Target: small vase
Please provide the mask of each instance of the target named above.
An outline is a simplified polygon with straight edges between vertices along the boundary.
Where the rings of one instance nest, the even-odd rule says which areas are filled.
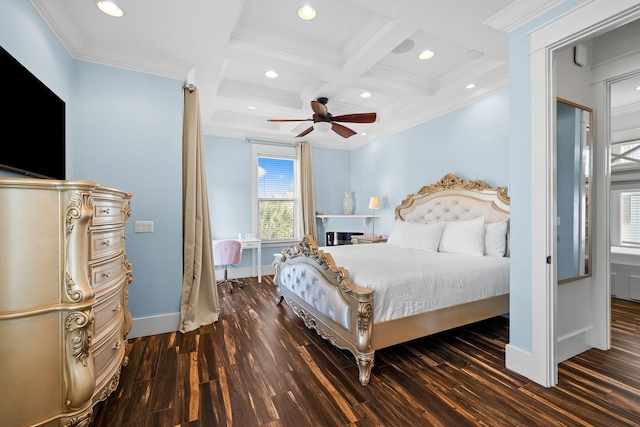
[[[353,211],[353,202],[352,193],[350,192],[345,192],[344,195],[343,204],[344,214],[347,215],[351,215]]]

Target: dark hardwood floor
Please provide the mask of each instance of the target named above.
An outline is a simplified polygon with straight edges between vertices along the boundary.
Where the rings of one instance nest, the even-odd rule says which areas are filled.
[[[219,322],[185,334],[177,332],[128,340],[129,365],[123,368],[119,388],[98,408],[93,427],[234,426],[315,426],[569,426],[640,426],[640,304],[614,299],[612,306],[612,350],[606,351],[593,349],[562,363],[559,368],[559,384],[553,388],[542,387],[505,368],[504,352],[508,337],[508,320],[496,318],[378,351],[369,386],[359,385],[354,360],[348,353],[336,349],[305,327],[286,304],[274,305],[275,291],[270,275],[259,285],[255,279],[245,279],[246,285],[230,294],[221,286],[218,291],[221,310]]]

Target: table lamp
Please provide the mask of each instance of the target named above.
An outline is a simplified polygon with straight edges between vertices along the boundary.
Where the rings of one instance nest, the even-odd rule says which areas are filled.
[[[375,237],[375,223],[374,225],[375,219],[375,210],[380,208],[379,207],[379,201],[378,197],[373,196],[375,197],[371,197],[369,203],[369,207],[372,211],[372,236]]]

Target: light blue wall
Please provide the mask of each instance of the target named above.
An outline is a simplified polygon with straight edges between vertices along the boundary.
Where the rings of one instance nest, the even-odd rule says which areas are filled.
[[[350,150],[341,150],[313,147],[312,151],[314,186],[314,191],[316,210],[328,215],[333,214],[339,215],[343,213],[343,207],[342,202],[344,192],[352,191],[350,176],[351,161],[352,155]],[[360,214],[363,207],[366,208],[363,201],[358,199],[354,205],[354,214]]]
[[[531,201],[531,107],[530,38],[527,33],[584,2],[586,0],[568,0],[559,6],[510,33],[509,42],[509,72],[511,101],[510,106],[510,174],[511,211],[510,232],[511,239],[510,290],[510,345],[526,352],[532,352],[532,291],[531,236],[532,232]]]
[[[174,80],[73,60],[44,23],[29,2],[21,0],[3,0],[0,4],[0,44],[66,102],[67,128],[67,178],[87,180],[133,192],[132,213],[127,229],[127,254],[133,265],[133,280],[129,289],[129,308],[134,318],[179,312],[182,278],[181,162],[182,150],[182,81]],[[155,233],[133,233],[135,220],[154,220]],[[34,126],[38,126],[38,118],[34,116]],[[15,142],[27,143],[28,139]]]
[[[252,144],[241,139],[210,136],[205,136],[205,153],[207,168],[207,177],[212,233],[214,239],[235,238],[238,233],[253,233],[252,214]],[[350,189],[350,151],[313,147],[312,152],[316,210],[336,214],[342,214],[342,193]],[[282,246],[265,246],[262,251],[262,265],[272,265],[273,254],[282,250]],[[324,245],[324,233],[318,220],[318,245]],[[244,257],[238,267],[251,267],[251,257]]]
[[[343,150],[314,147],[312,151],[314,184],[314,191],[316,210],[328,215],[344,215],[343,202],[344,192],[353,192],[351,181],[351,164],[352,154],[350,150]],[[318,237],[318,245],[326,245],[326,231],[345,231],[362,232],[364,228],[362,219],[355,218],[351,219],[342,219],[332,218],[328,220],[326,229],[319,219],[316,224]],[[356,193],[353,197],[354,201],[353,214],[367,214],[368,200]]]
[[[395,208],[408,195],[417,192],[422,186],[436,182],[449,172],[463,179],[481,179],[491,186],[509,186],[509,93],[504,92],[375,142],[354,150],[351,156],[351,181],[353,190],[368,202],[370,196],[380,197],[381,209],[376,212],[375,234],[388,234],[395,219]]]
[[[78,61],[75,65],[75,90],[79,95],[73,105],[73,130],[77,142],[75,148],[75,179],[93,180],[102,185],[119,188],[134,194],[131,203],[132,214],[127,226],[127,253],[133,265],[133,281],[129,287],[129,307],[133,317],[143,317],[179,311],[182,283],[182,129],[183,97],[181,81]],[[134,233],[134,221],[154,221],[154,233]]]
[[[316,209],[327,214],[343,214],[342,200],[345,190],[354,192],[354,215],[371,215],[368,205],[369,198],[373,195],[380,197],[381,209],[376,211],[375,234],[388,234],[394,219],[394,209],[408,194],[415,193],[424,185],[436,182],[450,172],[464,179],[481,179],[491,186],[507,186],[509,182],[509,94],[505,92],[480,101],[461,109],[352,151],[313,147],[312,151]],[[234,237],[239,232],[251,232],[252,158],[251,144],[239,139],[207,136],[205,140],[207,163],[207,176],[214,238]],[[318,220],[318,244],[325,245],[325,231],[371,232],[371,225],[365,228],[362,218],[344,219],[329,218],[325,229]],[[274,248],[263,252],[263,265],[270,265]],[[249,266],[251,261],[243,258],[242,266]]]
[[[208,192],[212,232],[213,239],[236,238],[239,233],[253,233],[252,216],[252,144],[240,139],[209,136],[204,136]],[[243,264],[250,266],[250,260],[245,259]]]

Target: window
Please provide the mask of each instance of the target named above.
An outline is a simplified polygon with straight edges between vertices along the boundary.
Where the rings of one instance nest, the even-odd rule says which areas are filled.
[[[620,200],[620,244],[623,246],[636,246],[640,247],[640,192],[621,192],[619,196]]]
[[[253,149],[254,157],[254,222],[258,237],[266,243],[271,242],[275,243],[299,240],[300,234],[299,226],[300,222],[299,213],[298,166],[295,147],[284,147],[264,145],[254,145]]]
[[[624,143],[613,143],[611,147],[611,162],[612,170],[623,168],[636,168],[640,167],[640,141],[628,141]]]
[[[611,172],[612,206],[611,217],[612,221],[611,242],[613,246],[621,246],[640,249],[640,140],[629,140],[619,143],[611,143]]]

